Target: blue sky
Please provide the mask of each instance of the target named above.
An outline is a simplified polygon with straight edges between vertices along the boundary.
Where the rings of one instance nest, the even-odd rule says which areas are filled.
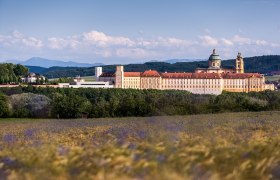
[[[160,60],[177,58],[190,59],[196,58],[206,59],[215,47],[223,59],[234,58],[239,50],[245,56],[253,56],[271,54],[280,54],[280,0],[274,0],[173,0],[49,0],[45,1],[31,0],[0,0],[0,61],[11,59],[24,60],[36,56],[52,59],[67,60],[74,60],[80,62],[124,63],[139,62],[156,59]]]

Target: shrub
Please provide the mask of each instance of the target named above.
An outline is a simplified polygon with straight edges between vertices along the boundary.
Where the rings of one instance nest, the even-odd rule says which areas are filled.
[[[0,93],[0,115],[1,119],[3,117],[8,117],[10,113],[8,104],[7,99],[7,97],[2,93]]]
[[[47,117],[49,116],[50,106],[50,99],[47,97],[43,95],[36,94],[30,93],[24,93],[20,94],[16,94],[11,96],[10,95],[9,102],[11,106],[12,115],[15,117],[41,117],[39,118]]]

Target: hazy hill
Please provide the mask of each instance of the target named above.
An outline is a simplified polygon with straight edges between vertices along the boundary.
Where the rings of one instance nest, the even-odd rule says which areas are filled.
[[[29,72],[32,72],[41,74],[47,71],[48,70],[50,69],[48,68],[47,68],[36,66],[26,66],[29,70]]]
[[[132,64],[124,65],[125,71],[144,71],[149,69],[153,69],[162,72],[192,72],[199,66],[207,66],[209,62],[205,61],[196,61],[192,62],[177,62],[172,64],[165,62],[147,62],[143,64]],[[274,71],[280,71],[280,55],[271,55],[269,56],[260,56],[254,57],[244,58],[245,66],[245,72],[257,72],[265,74]],[[52,67],[50,68],[44,69],[41,73],[46,76],[50,78],[65,77],[74,77],[78,75],[83,76],[89,76],[94,75],[94,67],[81,67],[75,68],[77,67]],[[225,60],[221,62],[224,67],[232,66],[232,68],[235,64],[235,60]],[[111,72],[115,71],[115,65],[103,65],[103,71],[111,71]],[[32,71],[36,72],[34,67],[32,67]]]
[[[55,66],[64,67],[90,67],[94,66],[105,65],[101,63],[92,63],[94,64],[86,63],[78,63],[73,61],[69,61],[53,60],[46,59],[38,57],[34,57],[25,61],[11,60],[5,61],[7,62],[17,64],[21,64],[27,66],[36,66],[43,67],[47,68]]]
[[[203,61],[207,61],[204,59],[167,59],[169,60],[164,60],[162,61],[158,60],[154,60],[148,61],[148,63],[151,62],[164,62],[172,64],[180,62],[192,62]]]

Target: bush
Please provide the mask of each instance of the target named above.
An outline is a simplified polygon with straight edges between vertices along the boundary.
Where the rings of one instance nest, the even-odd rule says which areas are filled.
[[[11,96],[10,95],[9,102],[11,106],[12,115],[15,117],[35,117],[40,118],[47,117],[49,116],[50,108],[50,99],[47,97],[43,95],[36,94],[30,93],[24,93],[20,94],[16,94]]]
[[[8,117],[10,113],[8,104],[7,99],[7,97],[2,93],[0,93],[0,116],[1,118],[6,117]]]

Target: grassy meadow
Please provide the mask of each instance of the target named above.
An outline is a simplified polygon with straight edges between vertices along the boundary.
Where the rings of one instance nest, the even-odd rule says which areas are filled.
[[[136,179],[280,179],[280,111],[273,112],[256,112],[179,116],[117,118],[60,120],[52,119],[0,119],[0,179]]]
[[[81,78],[85,80],[86,82],[90,82],[95,81],[95,76],[82,76]],[[58,78],[52,78],[47,80],[51,81],[57,81],[60,79]],[[72,77],[67,77],[70,78]]]
[[[280,80],[280,76],[279,75],[276,75],[272,76],[265,76],[265,80],[268,81],[279,81]]]

